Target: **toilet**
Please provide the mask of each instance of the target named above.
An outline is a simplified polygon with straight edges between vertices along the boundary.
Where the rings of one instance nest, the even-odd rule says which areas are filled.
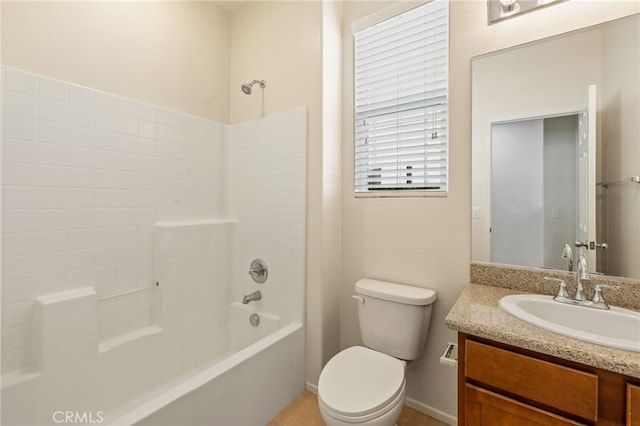
[[[405,374],[407,362],[416,359],[422,354],[426,341],[433,302],[437,299],[435,290],[369,279],[360,279],[355,286],[356,295],[352,296],[358,303],[358,314],[362,340],[366,347],[356,346],[345,349],[333,357],[325,366],[320,374],[318,386],[318,402],[321,415],[325,423],[330,426],[364,425],[389,426],[396,424],[403,407],[405,396]]]

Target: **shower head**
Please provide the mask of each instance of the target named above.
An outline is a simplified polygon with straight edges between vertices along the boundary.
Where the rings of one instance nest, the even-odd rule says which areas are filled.
[[[246,83],[241,85],[241,89],[245,94],[250,95],[252,92],[252,86],[257,83],[263,90],[266,86],[266,81],[264,80],[254,80],[250,83]]]

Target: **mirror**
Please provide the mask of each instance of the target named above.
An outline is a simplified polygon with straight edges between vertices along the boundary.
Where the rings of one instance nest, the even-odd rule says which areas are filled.
[[[472,260],[569,270],[569,259],[562,259],[564,244],[570,244],[575,259],[581,253],[588,256],[590,271],[640,280],[640,106],[640,14],[631,16],[569,33],[474,58],[472,70]],[[580,146],[590,134],[593,138],[590,160]],[[586,240],[588,247],[576,248],[573,242]],[[591,93],[594,113],[586,114]],[[565,137],[562,143],[558,135]]]

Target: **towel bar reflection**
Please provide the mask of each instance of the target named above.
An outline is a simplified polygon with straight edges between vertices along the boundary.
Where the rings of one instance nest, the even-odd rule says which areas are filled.
[[[597,186],[601,186],[607,189],[610,185],[615,184],[630,182],[635,183],[639,183],[640,185],[640,175],[636,176],[634,176],[622,178],[607,182],[599,182],[595,185]]]

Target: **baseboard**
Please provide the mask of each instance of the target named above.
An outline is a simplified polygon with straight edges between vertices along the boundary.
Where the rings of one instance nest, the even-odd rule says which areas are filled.
[[[305,389],[308,391],[313,393],[317,395],[318,391],[318,389],[317,385],[315,385],[309,382],[306,382],[305,385]]]
[[[417,401],[411,398],[405,398],[405,405],[416,410],[447,424],[451,426],[458,426],[457,417],[451,415],[427,405]]]

